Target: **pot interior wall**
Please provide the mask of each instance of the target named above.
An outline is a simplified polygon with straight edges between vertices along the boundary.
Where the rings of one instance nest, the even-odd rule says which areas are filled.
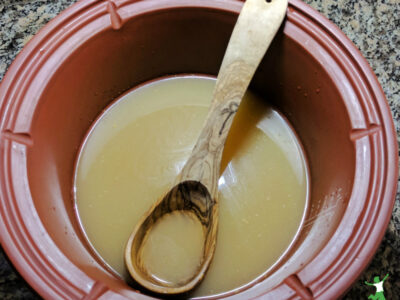
[[[66,256],[89,275],[95,278],[111,278],[107,271],[98,264],[86,246],[74,213],[73,201],[71,196],[74,165],[79,147],[92,122],[113,99],[125,91],[144,81],[171,74],[192,73],[217,74],[236,16],[228,12],[217,12],[205,9],[185,9],[141,15],[129,21],[118,31],[110,29],[102,31],[86,41],[58,68],[41,96],[32,129],[34,146],[30,148],[28,157],[29,181],[34,201],[41,220],[56,244]],[[354,148],[348,137],[350,126],[345,107],[326,70],[286,33],[283,27],[252,82],[252,89],[279,108],[291,122],[299,136],[307,154],[311,177],[311,205],[305,225],[293,250],[291,261],[293,272],[309,261],[325,244],[334,232],[349,199],[354,175]],[[278,270],[276,280],[285,276],[285,272]]]

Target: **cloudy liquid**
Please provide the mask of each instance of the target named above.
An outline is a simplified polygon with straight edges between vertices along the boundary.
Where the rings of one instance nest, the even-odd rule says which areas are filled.
[[[188,158],[197,139],[206,116],[211,99],[215,79],[191,76],[170,78],[152,82],[130,92],[117,101],[101,116],[92,129],[81,151],[76,170],[75,183],[75,195],[79,218],[90,243],[105,262],[123,278],[130,278],[124,264],[124,249],[131,232],[141,217],[157,199],[168,191]],[[237,113],[226,143],[221,164],[221,176],[219,180],[219,223],[215,256],[204,279],[194,292],[192,296],[200,296],[218,294],[243,286],[264,273],[278,260],[291,244],[301,224],[305,211],[307,197],[308,181],[304,156],[294,133],[286,120],[263,100],[251,93],[247,93]]]
[[[141,250],[141,257],[144,267],[149,274],[159,281],[174,284],[187,282],[196,272],[199,268],[202,261],[203,253],[204,238],[203,227],[197,218],[192,214],[177,212],[165,215],[158,221],[147,235]]]

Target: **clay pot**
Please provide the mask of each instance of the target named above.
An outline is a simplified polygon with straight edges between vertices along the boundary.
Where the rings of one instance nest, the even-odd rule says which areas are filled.
[[[117,0],[113,1],[80,1],[52,21],[33,38],[11,66],[0,87],[1,110],[0,115],[1,144],[0,151],[0,236],[2,245],[17,269],[39,294],[48,299],[123,299],[147,299],[146,295],[140,294],[110,273],[89,250],[76,219],[71,195],[74,164],[80,144],[92,122],[110,102],[125,91],[145,81],[170,74],[189,73],[216,74],[242,2],[235,0],[153,0],[140,1]],[[290,4],[287,19],[254,78],[251,88],[273,102],[288,118],[298,133],[307,154],[311,175],[311,204],[308,216],[299,238],[287,257],[270,275],[247,287],[227,294],[240,299],[267,297],[283,299],[298,295],[305,298],[333,299],[345,292],[370,261],[384,235],[393,207],[398,173],[396,137],[390,112],[382,90],[368,64],[355,47],[337,27],[301,1],[293,0]]]

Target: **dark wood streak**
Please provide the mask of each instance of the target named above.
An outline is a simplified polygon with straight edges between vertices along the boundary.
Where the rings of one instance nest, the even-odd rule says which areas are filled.
[[[239,104],[235,102],[231,102],[230,104],[229,102],[229,107],[222,110],[221,115],[228,113],[228,115],[224,121],[221,128],[219,132],[219,135],[222,135],[224,129],[228,120],[233,116],[234,116],[238,109],[239,105]]]
[[[203,226],[209,226],[211,221],[212,216],[210,214],[213,205],[217,204],[211,197],[208,191],[200,182],[192,181],[186,181],[179,184],[172,189],[164,198],[163,204],[156,208],[160,210],[160,213],[164,214],[171,213],[178,210],[185,211],[190,211],[194,213],[199,220]]]

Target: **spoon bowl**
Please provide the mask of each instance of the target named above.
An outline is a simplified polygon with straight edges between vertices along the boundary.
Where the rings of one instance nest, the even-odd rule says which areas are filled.
[[[140,222],[141,226],[137,226],[135,230],[130,237],[126,249],[126,264],[129,271],[138,283],[150,290],[164,294],[167,286],[168,292],[176,294],[184,292],[193,288],[204,276],[215,251],[218,217],[218,205],[212,198],[208,190],[204,185],[197,181],[184,181],[175,186],[158,202],[150,209],[153,213],[144,216]],[[205,239],[200,270],[191,277],[178,283],[165,282],[157,278],[147,271],[141,258],[140,251],[152,226],[165,215],[177,211],[195,215],[202,226]]]

